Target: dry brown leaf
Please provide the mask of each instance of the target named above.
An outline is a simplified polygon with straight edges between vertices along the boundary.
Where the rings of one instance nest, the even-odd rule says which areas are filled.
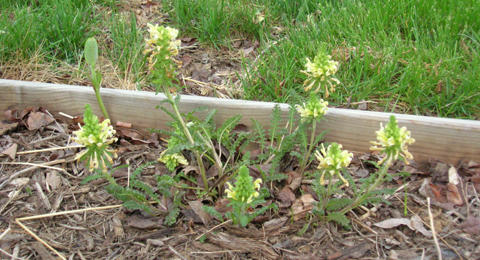
[[[373,225],[384,229],[390,229],[401,225],[405,225],[409,226],[409,228],[413,230],[413,227],[411,223],[411,220],[406,218],[391,218],[393,219],[388,219],[375,224]]]
[[[411,230],[415,230],[421,233],[425,236],[428,237],[432,237],[432,233],[424,228],[423,224],[419,218],[413,215],[412,219],[402,218],[394,218],[390,219],[377,223],[374,224],[375,226],[386,229],[390,229],[401,225],[405,225],[409,227]]]
[[[202,221],[205,226],[208,226],[208,224],[211,220],[212,219],[210,215],[206,212],[203,209],[203,203],[199,201],[189,201],[188,203],[189,205],[195,213]]]
[[[279,193],[277,197],[281,202],[281,206],[280,204],[279,207],[289,207],[295,199],[295,195],[289,187],[284,187]]]
[[[297,221],[304,217],[309,212],[313,209],[313,202],[315,202],[313,196],[309,194],[306,194],[295,200],[292,205],[292,209],[289,215],[290,217],[293,213],[294,218],[293,216],[294,221]]]
[[[474,235],[480,235],[480,219],[476,217],[470,216],[471,217],[467,217],[465,221],[461,226],[464,231],[469,234]]]
[[[27,120],[28,130],[33,131],[41,129],[47,125],[55,121],[50,115],[40,112],[31,112]]]
[[[448,202],[459,206],[463,205],[463,200],[461,195],[456,185],[450,183],[448,184],[447,185],[447,198]]]
[[[16,156],[18,145],[15,143],[13,143],[10,147],[1,152],[1,154],[6,155],[8,155],[13,161],[16,157]]]
[[[1,122],[0,120],[0,135],[5,135],[6,133],[10,131],[14,131],[18,126],[18,124],[17,122],[11,123]]]
[[[50,171],[52,172],[48,172],[46,176],[46,186],[49,187],[50,187],[51,191],[55,190],[59,187],[60,187],[61,182],[61,178],[60,177],[56,171]]]
[[[127,218],[128,226],[137,228],[142,229],[149,229],[162,228],[163,226],[163,219],[152,217],[154,218],[147,218],[139,213],[135,213]]]

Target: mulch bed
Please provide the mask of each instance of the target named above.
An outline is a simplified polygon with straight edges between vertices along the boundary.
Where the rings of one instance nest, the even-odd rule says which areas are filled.
[[[438,259],[436,244],[431,233],[429,211],[433,216],[436,237],[444,259],[480,259],[479,235],[480,231],[479,207],[480,167],[476,162],[465,162],[456,168],[438,161],[433,161],[428,165],[406,166],[399,162],[391,168],[391,172],[407,171],[412,174],[409,178],[393,180],[385,185],[399,189],[387,199],[391,204],[369,205],[347,213],[353,228],[346,230],[334,223],[320,223],[309,213],[316,195],[310,189],[311,180],[297,179],[294,171],[288,173],[289,179],[272,185],[270,203],[278,203],[280,210],[258,217],[245,229],[203,215],[198,205],[213,203],[199,200],[187,193],[184,197],[182,211],[176,224],[170,227],[163,225],[163,216],[153,217],[141,211],[129,211],[122,207],[102,208],[122,204],[104,190],[107,181],[97,180],[84,184],[80,183],[87,176],[83,163],[77,163],[73,158],[82,148],[71,148],[72,121],[64,118],[51,119],[46,110],[30,108],[23,111],[7,111],[7,117],[17,122],[0,122],[0,246],[2,259],[60,259],[47,245],[69,259],[332,259]],[[119,184],[127,185],[128,174],[138,166],[156,160],[164,149],[162,140],[157,135],[143,136],[131,129],[117,129],[119,133],[117,165],[128,163],[130,167],[117,170],[114,175]],[[376,170],[369,161],[379,159],[375,154],[356,154],[349,171],[357,180]],[[154,175],[171,173],[159,162],[147,167],[142,173],[141,179],[148,183],[154,181]],[[37,218],[19,221],[47,244],[42,244],[17,223],[17,219],[32,216]],[[225,209],[225,200],[219,200],[215,206]],[[429,209],[426,197],[430,197],[432,205]],[[52,213],[60,213],[54,216],[38,217]]]

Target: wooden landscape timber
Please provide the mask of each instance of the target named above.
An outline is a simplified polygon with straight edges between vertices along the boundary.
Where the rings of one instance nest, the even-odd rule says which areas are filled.
[[[480,121],[452,119],[433,117],[395,114],[400,126],[406,126],[416,141],[409,149],[417,163],[423,163],[433,159],[438,159],[444,162],[456,165],[469,160],[480,161]],[[0,80],[0,109],[4,111],[10,108],[20,110],[30,106],[43,107],[56,116],[61,112],[74,116],[83,114],[86,103],[90,103],[96,114],[102,116],[92,87],[64,85],[6,80]],[[330,108],[325,118],[317,127],[318,134],[325,130],[330,130],[326,137],[326,141],[341,143],[345,149],[358,152],[369,152],[370,142],[376,139],[375,131],[379,130],[381,122],[385,125],[392,113],[375,112],[344,109]],[[113,122],[120,121],[133,124],[133,128],[145,134],[149,128],[166,128],[166,123],[172,119],[162,111],[155,108],[165,99],[164,95],[149,92],[108,89],[101,88],[101,94],[106,108]],[[180,106],[181,112],[186,113],[197,107],[202,106],[217,109],[215,120],[218,124],[230,117],[239,114],[243,115],[241,123],[250,128],[252,118],[259,120],[267,128],[270,122],[270,115],[275,103],[225,99],[186,95],[181,97]],[[286,118],[288,111],[288,104],[279,104]],[[168,104],[164,102],[165,108],[170,109]],[[6,117],[2,114],[2,120]]]

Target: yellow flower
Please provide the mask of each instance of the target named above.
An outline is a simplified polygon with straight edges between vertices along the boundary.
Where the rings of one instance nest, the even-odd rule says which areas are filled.
[[[159,159],[158,157],[158,161],[164,163],[170,171],[172,171],[180,164],[184,165],[188,165],[188,162],[184,156],[178,153],[166,155],[165,153],[169,150],[166,150],[161,153]]]
[[[261,186],[262,180],[260,179],[253,181],[253,178],[249,175],[249,171],[247,167],[244,166],[240,167],[238,176],[234,187],[231,183],[227,182],[228,187],[225,191],[227,194],[227,198],[237,201],[244,202],[249,205],[253,200],[255,198],[259,197],[260,195],[258,191]]]
[[[325,184],[325,172],[329,171],[328,172],[333,175],[337,174],[339,178],[344,182],[347,187],[349,184],[340,173],[340,170],[350,165],[350,163],[354,155],[346,150],[340,150],[344,147],[340,144],[336,143],[332,143],[326,150],[322,143],[321,154],[318,150],[314,153],[319,163],[318,169],[322,169],[324,170],[320,178],[320,184],[323,185]]]
[[[305,64],[306,70],[301,72],[308,76],[304,83],[305,88],[304,89],[306,92],[314,88],[316,88],[314,92],[318,92],[322,86],[325,88],[325,97],[329,97],[329,89],[331,93],[335,90],[335,86],[332,82],[339,84],[339,80],[332,76],[338,71],[339,63],[332,60],[330,55],[327,55],[325,46],[322,46],[318,53],[315,57],[313,62],[308,58],[306,58],[307,63]]]
[[[112,155],[116,158],[116,150],[107,149],[109,145],[118,140],[115,136],[116,132],[110,124],[110,120],[107,119],[100,123],[98,118],[93,114],[90,105],[87,104],[83,120],[85,124],[81,126],[79,130],[74,132],[74,136],[72,139],[78,143],[85,146],[87,149],[79,153],[75,158],[79,161],[83,159],[87,159],[87,164],[89,169],[92,170],[100,169],[102,171],[106,171],[106,165],[103,157],[106,157],[109,163],[113,164]],[[99,159],[101,160],[102,164],[99,164]],[[98,167],[101,166],[101,169]]]
[[[318,99],[315,94],[312,93],[310,96],[310,100],[306,103],[303,103],[303,107],[297,104],[296,109],[300,115],[302,121],[312,122],[314,120],[319,120],[327,113],[328,107],[328,102],[323,100],[324,99]]]
[[[384,128],[381,123],[381,127],[379,131],[376,131],[378,141],[370,141],[374,145],[369,149],[380,151],[387,155],[378,163],[380,165],[387,160],[391,160],[392,161],[398,159],[399,156],[404,160],[407,165],[409,164],[408,159],[413,159],[412,154],[408,150],[408,145],[414,144],[415,140],[411,136],[410,130],[408,132],[406,127],[399,128],[396,118],[392,115],[389,121]]]

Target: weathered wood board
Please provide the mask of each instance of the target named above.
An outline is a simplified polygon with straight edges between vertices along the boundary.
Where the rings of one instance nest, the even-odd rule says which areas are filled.
[[[412,132],[412,136],[416,141],[409,149],[414,156],[416,162],[425,162],[431,159],[437,159],[457,165],[462,161],[474,160],[480,163],[480,121],[451,119],[431,117],[395,114],[401,126],[405,126]],[[21,109],[30,106],[43,106],[52,113],[61,112],[72,115],[79,115],[83,114],[85,103],[91,104],[96,114],[101,116],[93,89],[89,87],[6,80],[0,80],[0,111],[4,111],[10,107]],[[379,130],[381,122],[386,123],[392,113],[374,112],[331,108],[326,116],[327,122],[323,121],[318,128],[318,133],[325,130],[330,130],[326,137],[327,141],[341,143],[345,149],[360,152],[369,152],[370,142],[376,139],[375,131]],[[156,95],[150,92],[133,91],[109,89],[102,89],[101,92],[106,108],[114,122],[119,121],[132,123],[134,128],[143,132],[150,128],[165,128],[167,122],[172,120],[160,110],[155,109],[165,97],[161,94]],[[220,123],[232,116],[238,114],[243,114],[242,123],[251,127],[251,118],[255,118],[268,127],[270,120],[270,113],[275,103],[210,98],[194,96],[182,96],[180,110],[185,113],[196,107],[203,106],[217,109],[216,122]],[[286,116],[288,112],[288,105],[280,104]]]

